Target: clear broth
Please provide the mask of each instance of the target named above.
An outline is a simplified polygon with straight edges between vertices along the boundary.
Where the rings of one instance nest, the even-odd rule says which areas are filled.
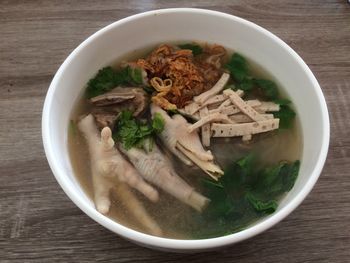
[[[224,168],[233,161],[238,159],[250,152],[254,152],[261,158],[264,164],[273,164],[280,161],[294,161],[301,158],[302,142],[301,132],[298,117],[294,121],[293,127],[287,130],[279,130],[262,134],[254,135],[252,140],[248,143],[242,142],[241,138],[212,138],[210,148],[214,155],[218,164]],[[192,239],[196,237],[196,232],[203,228],[211,227],[215,228],[215,222],[207,222],[201,218],[198,212],[158,189],[160,194],[160,200],[156,203],[151,202],[136,191],[133,191],[149,213],[159,225],[163,231],[163,236],[168,238],[179,239]],[[93,192],[88,149],[84,139],[80,132],[76,131],[68,133],[68,144],[70,157],[74,172],[76,177],[87,195],[93,200]],[[110,210],[107,216],[119,223],[138,231],[148,233],[133,217],[124,206],[112,197],[113,202]],[[177,173],[191,185],[201,193],[201,188],[200,179],[207,175],[196,167],[188,167],[173,156],[172,161]],[[253,77],[254,76],[272,80],[276,82],[283,97],[286,97],[281,84],[270,74],[261,67],[252,61],[248,60]],[[71,120],[76,120],[83,114],[87,113],[89,108],[83,96],[76,104],[71,116]],[[153,48],[145,48],[145,49],[134,51],[124,56],[113,64],[115,66],[119,65],[121,61],[130,60],[144,56]],[[244,225],[249,226],[262,217],[255,217]],[[218,236],[214,229],[212,237]]]

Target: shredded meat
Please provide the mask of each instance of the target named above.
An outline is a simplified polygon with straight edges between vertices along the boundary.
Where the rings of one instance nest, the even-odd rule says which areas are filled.
[[[156,77],[163,79],[170,79],[172,82],[172,86],[169,92],[163,97],[171,103],[176,105],[178,108],[182,108],[189,101],[195,96],[211,88],[217,81],[221,75],[220,65],[218,68],[217,66],[221,58],[227,53],[223,47],[215,45],[206,47],[203,55],[194,58],[191,50],[180,50],[168,45],[162,45],[157,48],[145,59],[139,59],[136,63],[147,72],[147,75],[149,79]],[[210,56],[216,56],[210,59]]]

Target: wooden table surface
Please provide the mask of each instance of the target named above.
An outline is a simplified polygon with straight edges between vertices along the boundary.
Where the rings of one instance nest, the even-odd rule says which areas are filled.
[[[344,0],[328,0],[232,1],[228,0],[176,1],[145,0],[135,1],[61,1],[57,0],[41,1],[0,0],[0,201],[0,262],[84,262],[112,260],[116,262],[270,262],[350,262],[350,65],[350,5]],[[91,220],[71,202],[61,189],[54,178],[44,155],[41,137],[41,113],[44,100],[51,79],[62,62],[75,47],[92,33],[118,19],[143,11],[168,7],[199,7],[222,11],[245,18],[262,26],[279,36],[301,55],[318,79],[327,100],[331,122],[331,139],[328,157],[324,170],[314,189],[301,206],[282,222],[259,236],[221,251],[187,255],[165,253],[142,248],[124,240]]]

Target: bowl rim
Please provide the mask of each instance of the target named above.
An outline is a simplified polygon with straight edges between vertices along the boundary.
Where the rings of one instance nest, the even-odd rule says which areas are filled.
[[[92,219],[113,232],[127,239],[149,247],[183,251],[211,249],[225,246],[242,241],[259,234],[268,229],[279,222],[292,212],[306,197],[312,189],[320,175],[326,159],[328,151],[330,135],[330,126],[327,105],[323,94],[319,84],[310,69],[298,54],[281,39],[269,31],[254,23],[239,17],[229,14],[217,11],[195,8],[169,8],[165,9],[158,9],[132,15],[107,25],[90,36],[75,48],[65,60],[59,68],[52,81],[47,92],[42,113],[42,137],[45,153],[50,167],[57,181],[69,198],[85,213]],[[310,176],[305,184],[297,195],[279,211],[273,214],[267,219],[239,232],[224,236],[206,239],[190,240],[173,239],[154,236],[142,233],[124,226],[112,220],[96,211],[93,207],[86,205],[78,193],[70,187],[64,171],[61,168],[55,161],[55,154],[51,143],[50,126],[49,128],[51,106],[53,99],[53,95],[57,87],[64,70],[80,51],[91,42],[98,38],[103,34],[123,24],[131,21],[158,14],[168,14],[170,13],[194,13],[204,15],[219,16],[245,25],[259,31],[278,44],[290,54],[308,76],[317,95],[317,99],[320,103],[323,126],[323,133],[321,150],[316,163]]]

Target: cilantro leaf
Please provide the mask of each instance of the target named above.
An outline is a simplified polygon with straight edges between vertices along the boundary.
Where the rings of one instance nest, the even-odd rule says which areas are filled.
[[[300,165],[300,161],[296,161],[292,163],[282,162],[276,165],[265,168],[264,170],[260,172],[258,177],[253,188],[255,192],[256,192],[267,197],[277,196],[292,189],[296,180],[299,170]]]
[[[143,84],[143,80],[142,71],[141,69],[136,67],[136,68],[127,67],[128,71],[129,78],[130,76],[129,82],[132,82],[138,85],[139,85]]]
[[[167,111],[168,115],[172,117],[173,115],[177,114],[181,114],[182,115],[182,113],[181,113],[176,109],[170,109],[168,110]],[[186,117],[185,115],[184,117]]]
[[[276,99],[273,101],[277,104],[282,105],[288,105],[292,102],[290,100],[286,99],[282,99],[284,98],[280,99]]]
[[[254,163],[255,158],[254,154],[249,154],[244,157],[236,161],[237,164],[243,169],[247,171],[250,171],[252,167],[253,161]]]
[[[278,206],[277,202],[274,200],[270,200],[264,201],[256,197],[253,193],[249,192],[247,192],[246,196],[245,196],[248,201],[253,207],[257,212],[262,212],[268,214],[274,213]]]
[[[98,71],[98,72],[94,78],[90,79],[87,85],[86,93],[88,98],[94,97],[104,93],[110,90],[116,86],[116,80],[115,71],[110,67],[105,67]]]
[[[277,112],[273,112],[274,117],[280,119],[279,126],[280,129],[287,129],[291,127],[296,114],[292,108],[288,105],[280,105],[280,110]]]
[[[146,136],[150,134],[150,132],[148,128],[141,124],[136,122],[136,121],[133,117],[131,112],[129,111],[123,111],[120,116],[117,127],[118,127],[117,132],[117,139],[121,141],[126,149],[129,149],[135,145],[139,145],[142,139]]]
[[[281,175],[283,178],[283,191],[285,192],[290,191],[293,187],[297,178],[299,172],[300,166],[300,161],[298,160],[293,163],[284,165],[284,166],[281,170]]]
[[[300,161],[296,161],[291,163],[283,162],[274,165],[264,166],[262,169],[257,159],[252,153],[234,162],[227,167],[223,176],[217,181],[205,179],[202,185],[205,195],[211,200],[207,208],[201,216],[206,218],[208,224],[213,224],[213,227],[219,231],[215,233],[208,229],[198,229],[199,233],[202,238],[225,233],[228,234],[244,228],[254,220],[267,214],[271,214],[277,209],[278,205],[277,200],[286,192],[291,190],[298,175],[300,165]],[[219,221],[221,227],[215,228]]]
[[[193,55],[194,56],[195,56],[199,55],[203,53],[203,51],[202,47],[196,44],[192,44],[188,43],[186,44],[182,44],[177,46],[181,49],[184,49],[191,50]]]
[[[158,134],[162,132],[164,128],[165,124],[164,120],[161,114],[159,113],[155,113],[152,121],[152,127],[154,132]]]
[[[244,78],[241,82],[237,84],[238,89],[240,89],[246,92],[247,92],[251,91],[254,87],[254,83],[253,79],[249,78]]]
[[[86,92],[86,97],[91,98],[100,95],[107,92],[120,85],[140,85],[143,83],[142,72],[140,68],[132,68],[128,66],[120,69],[116,70],[109,66],[101,69],[98,72],[94,77],[89,80],[87,85]]]
[[[144,148],[148,151],[152,150],[153,145],[152,136],[162,132],[164,128],[164,121],[161,115],[157,115],[152,119],[152,123],[151,125],[146,122],[144,123],[135,119],[130,111],[123,111],[120,116],[117,124],[117,128],[114,134],[114,138],[122,143],[124,148],[128,150],[133,147]]]
[[[251,171],[255,156],[252,154],[250,154],[238,160],[227,167],[224,172],[224,176],[221,177],[220,182],[224,187],[226,189],[230,189],[230,192],[234,193],[234,191],[246,186],[247,182],[248,182],[249,178],[248,178],[251,173]]]
[[[248,93],[256,89],[259,89],[261,93],[266,99],[275,101],[276,103],[280,104],[280,111],[273,113],[275,118],[279,118],[280,122],[279,129],[285,129],[290,128],[292,124],[296,114],[289,105],[290,101],[286,99],[277,98],[279,97],[278,89],[276,83],[270,80],[253,78],[250,73],[248,65],[246,59],[238,53],[234,53],[231,58],[229,62],[224,67],[229,70],[235,81],[234,89],[240,89]]]
[[[264,79],[254,79],[254,82],[257,87],[261,89],[261,91],[266,98],[270,100],[272,100],[277,99],[278,95],[278,91],[277,86],[273,81]]]
[[[236,81],[241,82],[249,77],[249,71],[248,64],[245,58],[239,54],[238,53],[234,53],[231,57],[229,61],[225,66],[225,68],[229,70],[231,74]]]

